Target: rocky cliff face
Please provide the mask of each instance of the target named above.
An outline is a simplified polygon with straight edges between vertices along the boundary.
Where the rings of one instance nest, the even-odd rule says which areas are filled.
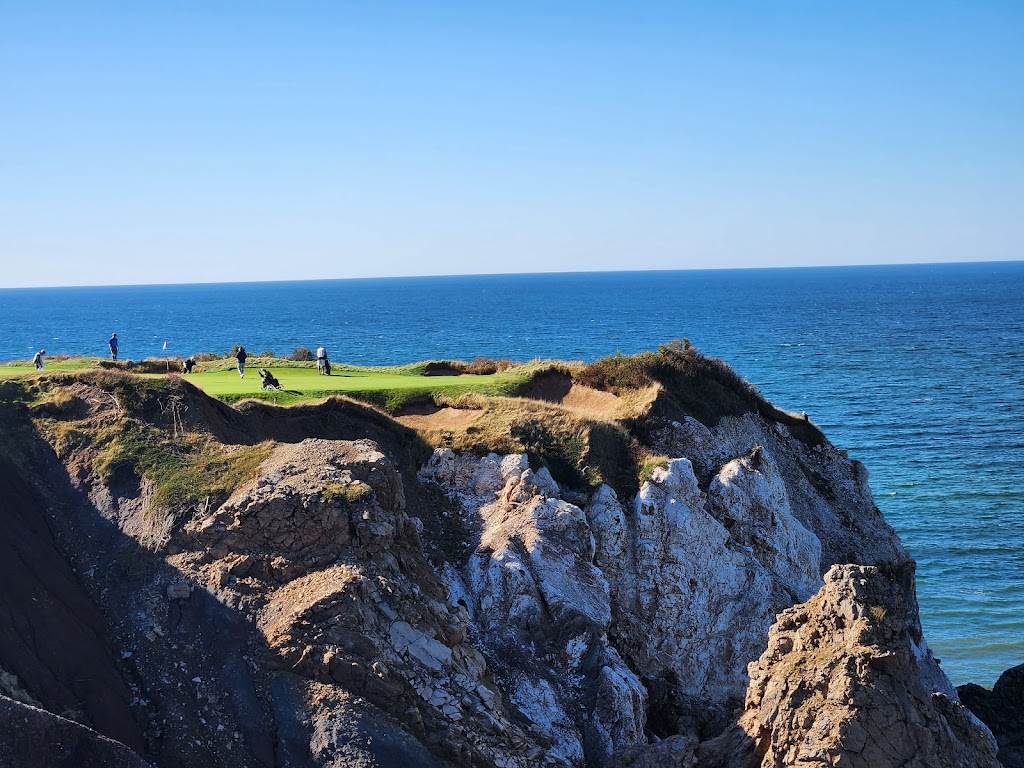
[[[872,502],[864,469],[809,428],[752,411],[702,422],[684,414],[651,413],[634,433],[634,450],[661,456],[636,490],[557,483],[535,455],[520,451],[486,455],[422,445],[415,434],[360,406],[333,403],[292,415],[257,405],[235,411],[195,400],[188,418],[226,454],[269,438],[276,441],[257,471],[226,496],[177,506],[163,502],[141,468],[99,473],[95,447],[66,438],[69,429],[118,420],[128,405],[97,391],[75,395],[91,406],[47,415],[32,461],[49,494],[49,519],[79,583],[107,622],[100,655],[116,667],[111,685],[132,686],[130,724],[89,721],[103,735],[128,740],[139,755],[157,765],[406,766],[993,765],[994,743],[989,732],[963,709],[920,635],[910,559]],[[152,407],[137,416],[158,427],[167,411]]]

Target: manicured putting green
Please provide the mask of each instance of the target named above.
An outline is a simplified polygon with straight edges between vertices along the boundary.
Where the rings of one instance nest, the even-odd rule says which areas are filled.
[[[444,390],[483,391],[509,383],[522,381],[522,374],[505,373],[486,376],[426,376],[334,367],[331,376],[318,375],[315,369],[299,368],[271,368],[270,372],[278,379],[284,391],[313,392],[329,394],[364,391],[421,390]],[[261,379],[256,369],[247,367],[244,379],[234,370],[192,374],[184,377],[211,395],[233,399],[247,395],[257,395],[264,392]]]

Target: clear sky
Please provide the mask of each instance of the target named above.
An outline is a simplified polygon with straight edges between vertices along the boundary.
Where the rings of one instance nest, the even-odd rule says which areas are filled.
[[[52,2],[0,0],[0,286],[187,282],[438,274],[1024,259],[1024,3],[1013,1],[619,2],[365,2]]]

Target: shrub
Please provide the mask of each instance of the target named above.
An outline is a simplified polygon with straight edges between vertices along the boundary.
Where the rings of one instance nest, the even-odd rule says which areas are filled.
[[[175,372],[183,372],[183,361],[178,358],[147,358],[141,361],[124,360],[118,361],[112,361],[102,360],[98,362],[97,367],[108,370],[117,370],[151,374]]]
[[[364,483],[358,480],[350,483],[329,482],[324,484],[321,493],[321,498],[326,501],[336,501],[353,504],[368,500],[372,495],[372,489]]]
[[[468,374],[481,375],[491,375],[509,370],[514,364],[510,359],[506,358],[496,359],[484,357],[476,357],[469,363],[463,366],[463,372]]]
[[[653,353],[648,352],[631,356],[617,355],[600,359],[586,366],[576,376],[576,382],[593,388],[618,394],[623,390],[633,390],[650,386],[653,382],[649,370],[655,358]]]
[[[423,367],[421,375],[426,376],[456,376],[461,375],[467,372],[465,363],[459,361],[447,360],[441,360],[439,361],[430,361]]]
[[[579,469],[586,447],[586,434],[584,429],[580,428],[572,432],[563,432],[551,429],[537,420],[510,425],[510,436],[517,441],[530,453],[537,457],[549,470],[556,481],[575,487],[580,487],[586,482]]]
[[[300,346],[294,349],[287,359],[294,361],[302,361],[306,362],[315,360],[314,353],[308,347]]]
[[[497,362],[492,359],[483,357],[477,357],[464,367],[464,373],[476,375],[492,375],[498,371]]]
[[[183,363],[181,359],[177,358],[148,358],[143,360],[129,365],[129,370],[141,373],[156,373],[179,372],[183,372]]]

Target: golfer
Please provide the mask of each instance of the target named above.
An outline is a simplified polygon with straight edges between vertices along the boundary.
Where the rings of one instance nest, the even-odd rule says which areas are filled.
[[[235,355],[237,362],[237,366],[240,378],[244,378],[245,363],[247,356],[244,346],[239,345]]]

